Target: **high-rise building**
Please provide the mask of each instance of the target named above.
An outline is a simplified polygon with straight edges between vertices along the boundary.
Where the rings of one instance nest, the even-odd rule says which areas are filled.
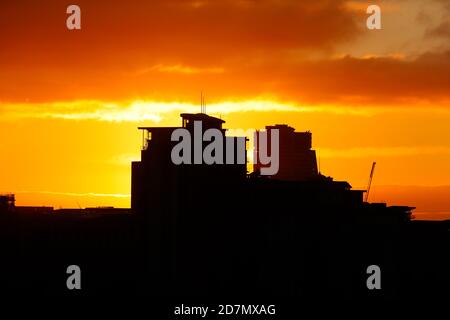
[[[168,204],[180,204],[184,207],[188,207],[190,203],[198,203],[198,199],[210,197],[216,198],[215,194],[238,180],[246,179],[246,155],[245,151],[246,137],[225,137],[226,129],[221,128],[225,121],[202,113],[195,114],[181,113],[182,127],[139,127],[143,132],[143,144],[141,152],[141,161],[132,162],[132,176],[131,205],[133,210],[138,213],[161,210],[168,207]],[[203,155],[203,149],[211,142],[203,141],[203,135],[209,129],[218,129],[222,140],[222,155],[223,163],[205,164],[201,158],[201,163],[195,160]],[[174,164],[171,158],[171,151],[178,142],[170,140],[174,130],[182,128],[188,131],[191,137],[189,155],[190,164]],[[200,132],[195,131],[199,129],[199,122],[201,125]]]

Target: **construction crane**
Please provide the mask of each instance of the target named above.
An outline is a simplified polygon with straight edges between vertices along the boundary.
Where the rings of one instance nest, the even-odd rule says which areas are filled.
[[[368,202],[369,194],[373,177],[375,169],[376,163],[377,162],[373,162],[371,170],[369,179],[368,186],[365,197],[365,202]]]

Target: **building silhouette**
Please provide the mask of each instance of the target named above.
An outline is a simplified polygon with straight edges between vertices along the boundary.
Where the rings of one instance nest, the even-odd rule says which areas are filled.
[[[277,173],[271,177],[279,180],[302,181],[313,180],[318,178],[319,174],[317,166],[316,153],[312,148],[312,136],[311,132],[295,132],[295,129],[287,125],[277,125],[273,126],[266,126],[266,130],[268,135],[269,150],[270,150],[271,134],[273,128],[279,130],[279,159],[280,167]],[[257,160],[254,165],[254,171],[257,172],[264,166]],[[257,146],[261,132],[257,131],[255,137]],[[255,159],[259,160],[259,151],[258,147],[255,151]]]
[[[171,133],[179,127],[142,127],[144,134],[141,161],[132,162],[132,209],[149,231],[148,243],[152,254],[158,263],[150,263],[151,274],[157,279],[156,290],[166,295],[175,292],[181,295],[206,295],[231,292],[236,288],[242,294],[272,293],[279,292],[289,295],[297,295],[300,287],[314,292],[319,281],[331,281],[329,277],[321,275],[322,269],[305,269],[298,256],[290,254],[302,248],[313,256],[320,255],[322,245],[329,245],[337,239],[347,239],[348,235],[337,234],[334,228],[339,225],[350,226],[360,223],[370,223],[376,221],[380,223],[397,224],[409,221],[412,207],[390,207],[380,204],[368,204],[363,201],[363,190],[352,190],[349,182],[337,181],[318,173],[315,151],[311,149],[311,132],[298,132],[286,125],[266,126],[266,129],[280,129],[280,164],[278,173],[269,177],[257,175],[261,164],[255,163],[255,173],[247,174],[245,165],[173,164],[170,154],[176,142],[171,141]],[[202,121],[204,130],[211,128],[220,129],[224,136],[223,120],[203,114],[182,114],[182,127],[193,133],[193,121]],[[286,262],[292,268],[286,271]]]
[[[240,143],[245,145],[246,137],[225,137],[226,130],[222,128],[223,120],[203,114],[181,114],[182,120],[182,127],[139,127],[143,132],[143,144],[141,152],[141,161],[132,162],[132,174],[131,207],[138,215],[148,210],[157,211],[167,209],[169,203],[186,207],[190,205],[195,206],[199,199],[205,199],[207,195],[214,196],[210,191],[219,191],[231,187],[246,177],[246,154],[244,153],[245,158],[239,164],[237,148]],[[175,165],[171,159],[171,150],[178,143],[171,140],[172,132],[179,128],[187,129],[194,138],[194,120],[202,123],[203,134],[208,129],[219,129],[224,139],[231,139],[235,150],[228,150],[223,143],[223,158],[229,157],[228,153],[232,153],[232,164],[223,165],[219,164],[208,165],[204,164],[194,164],[195,145],[192,140],[190,154],[191,164]],[[207,143],[202,142],[201,151]]]
[[[3,195],[0,195],[0,213],[5,213],[12,210],[15,206],[15,196],[12,194],[7,194]]]

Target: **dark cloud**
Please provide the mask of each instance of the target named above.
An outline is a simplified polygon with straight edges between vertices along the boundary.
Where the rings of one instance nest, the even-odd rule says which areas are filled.
[[[251,53],[260,50],[279,50],[303,48],[320,48],[351,39],[357,31],[352,14],[346,10],[342,0],[286,1],[265,0],[259,1],[240,0],[234,1],[182,1],[174,0],[117,2],[80,0],[76,3],[82,8],[82,31],[68,32],[65,27],[66,9],[65,3],[46,0],[38,3],[33,1],[23,1],[13,5],[2,5],[0,12],[1,29],[0,34],[6,48],[33,50],[41,59],[49,51],[75,58],[74,50],[88,51],[92,54],[114,55],[120,52],[150,57],[163,54],[173,58],[182,57],[220,58]]]
[[[449,53],[426,54],[413,61],[384,58],[362,59],[347,57],[339,59],[305,60],[305,54],[332,48],[336,44],[351,40],[360,35],[352,12],[347,10],[343,0],[290,1],[262,0],[185,1],[177,0],[143,1],[131,0],[120,4],[109,1],[77,1],[82,9],[82,31],[68,31],[65,26],[66,2],[40,1],[28,1],[0,3],[0,37],[2,41],[0,55],[0,95],[3,101],[38,101],[84,99],[99,99],[108,100],[142,98],[197,100],[199,90],[204,89],[217,99],[236,97],[250,97],[269,94],[292,100],[315,103],[402,103],[416,99],[439,101],[449,100],[450,77]],[[222,70],[219,72],[202,72],[202,70]]]
[[[428,29],[426,32],[426,36],[439,37],[446,38],[450,38],[450,17],[448,20],[444,21],[436,27],[431,29]]]

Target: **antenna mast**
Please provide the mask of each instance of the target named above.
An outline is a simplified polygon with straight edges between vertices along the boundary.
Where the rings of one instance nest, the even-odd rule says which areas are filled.
[[[201,108],[201,113],[206,114],[206,105],[203,93],[201,90],[201,96],[200,98],[201,102],[200,100]]]

